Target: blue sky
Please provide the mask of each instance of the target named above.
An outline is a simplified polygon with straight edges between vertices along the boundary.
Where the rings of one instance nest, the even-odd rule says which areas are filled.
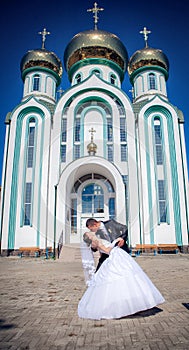
[[[20,72],[20,62],[25,53],[29,50],[41,47],[41,36],[37,34],[45,27],[52,34],[47,36],[46,49],[54,51],[63,62],[64,50],[71,39],[76,33],[94,28],[92,14],[87,12],[87,9],[93,7],[94,1],[89,0],[75,1],[56,0],[52,1],[33,0],[30,2],[9,0],[1,5],[0,21],[1,39],[0,71],[1,86],[0,119],[1,136],[0,141],[0,182],[1,178],[4,144],[6,114],[14,109],[21,102],[23,91],[23,84]],[[170,65],[169,78],[167,83],[168,97],[171,103],[181,109],[184,114],[185,122],[185,134],[188,165],[189,163],[189,91],[188,87],[189,75],[189,21],[188,17],[189,9],[189,0],[180,0],[176,2],[171,0],[147,1],[137,0],[133,1],[125,0],[98,0],[98,7],[103,7],[104,11],[99,14],[99,21],[98,28],[116,34],[121,40],[127,49],[129,57],[137,50],[144,47],[144,41],[140,31],[145,25],[151,32],[148,42],[149,46],[161,49],[167,55]],[[123,88],[129,96],[131,87],[127,74],[123,83]],[[61,86],[64,90],[69,87],[66,71],[64,70]]]

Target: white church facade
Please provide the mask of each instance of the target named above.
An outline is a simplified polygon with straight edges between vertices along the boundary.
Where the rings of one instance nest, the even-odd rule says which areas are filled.
[[[188,245],[189,221],[188,176],[184,130],[184,118],[182,112],[168,100],[166,88],[169,70],[169,63],[165,54],[160,50],[149,47],[147,42],[148,32],[144,27],[145,47],[135,52],[129,60],[126,48],[116,35],[98,29],[95,24],[95,29],[79,33],[68,43],[64,55],[64,63],[70,82],[70,88],[57,97],[57,90],[62,78],[62,63],[55,53],[47,50],[44,46],[47,31],[43,30],[43,48],[28,51],[21,60],[21,71],[23,82],[23,99],[6,118],[6,133],[4,155],[1,198],[1,253],[17,251],[21,247],[57,247],[58,243],[69,244],[81,242],[87,218],[93,217],[99,220],[107,220],[111,218],[128,225],[129,245],[133,247],[138,243],[153,244],[177,244],[183,251]],[[126,73],[129,74],[133,96],[132,101],[122,89],[122,82]]]

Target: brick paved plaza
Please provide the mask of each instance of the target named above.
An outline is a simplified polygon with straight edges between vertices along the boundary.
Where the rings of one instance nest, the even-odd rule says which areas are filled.
[[[116,320],[106,320],[96,321],[79,319],[77,315],[77,305],[85,289],[84,279],[80,257],[80,248],[67,248],[63,249],[60,259],[54,260],[50,259],[38,258],[0,257],[0,264],[1,278],[0,297],[0,349],[15,349],[24,350],[28,349],[53,350],[73,350],[77,349],[90,350],[119,350],[123,349],[152,350],[176,349],[189,350],[189,344],[189,289],[189,254],[167,254],[155,256],[142,256],[135,258],[140,265],[152,280],[164,296],[166,302],[159,307],[136,315]]]

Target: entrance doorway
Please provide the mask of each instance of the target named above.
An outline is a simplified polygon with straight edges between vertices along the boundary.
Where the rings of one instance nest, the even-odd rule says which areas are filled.
[[[78,180],[74,183],[73,191],[71,195],[71,230],[70,243],[80,243],[83,239],[83,233],[87,231],[86,225],[86,221],[89,217],[93,217],[97,220],[106,220],[111,219],[115,217],[115,192],[113,187],[109,180],[102,175],[93,173],[84,176]]]

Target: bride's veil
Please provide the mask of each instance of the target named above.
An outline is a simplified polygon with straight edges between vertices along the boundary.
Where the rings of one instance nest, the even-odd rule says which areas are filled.
[[[84,274],[86,285],[89,285],[90,281],[92,278],[94,274],[96,269],[95,264],[94,257],[90,247],[88,246],[86,242],[82,241],[80,245],[81,252],[82,264],[84,272]]]

